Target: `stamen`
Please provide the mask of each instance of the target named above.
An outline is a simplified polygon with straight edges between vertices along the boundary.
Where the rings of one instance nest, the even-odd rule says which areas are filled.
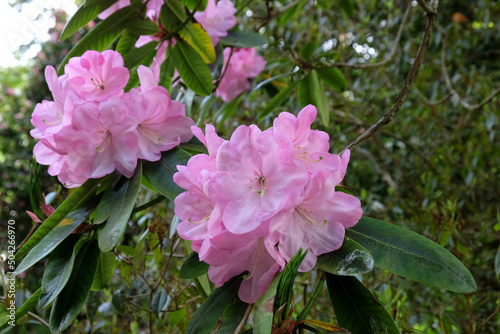
[[[102,138],[101,144],[97,146],[96,149],[97,152],[101,153],[110,145],[111,139],[111,132],[108,130],[106,130],[106,132]]]
[[[208,215],[204,216],[200,221],[193,222],[190,217],[189,219],[188,217],[188,221],[193,224],[199,224],[205,221],[208,221],[210,219],[210,215]]]
[[[258,249],[256,249],[257,253],[255,257],[253,255],[254,252],[250,252],[250,253],[247,258],[247,263],[254,261],[253,265],[251,270],[249,270],[249,275],[245,277],[245,280],[248,280],[252,278],[255,272],[257,267],[264,262],[265,253],[267,250],[265,247],[264,243],[264,239],[265,238],[261,237],[257,240],[255,247]]]
[[[94,80],[94,78],[89,79],[91,80],[96,87],[97,88],[103,90],[105,89],[104,83],[102,82],[100,82],[96,80]]]
[[[313,224],[319,226],[324,226],[327,222],[326,218],[323,222],[316,221],[311,218],[307,215],[306,211],[309,211],[309,213],[312,213],[312,211],[306,210],[301,208],[297,206],[294,211],[296,215],[297,220],[298,220],[302,222],[306,224],[304,225]]]
[[[294,144],[295,152],[295,156],[300,159],[303,159],[310,162],[318,162],[322,160],[324,158],[321,156],[318,158],[320,159],[314,160],[308,158],[309,154],[305,148],[299,146],[295,146]]]
[[[140,123],[137,127],[138,131],[147,138],[154,142],[156,144],[157,144],[161,142],[161,138],[159,134],[156,131],[149,128],[141,124]]]
[[[250,180],[251,184],[252,183],[254,184],[249,185],[249,188],[253,189],[255,185],[256,189],[251,190],[254,191],[258,193],[261,197],[265,194],[265,191],[267,187],[267,182],[266,178],[262,175],[260,175],[260,176]]]

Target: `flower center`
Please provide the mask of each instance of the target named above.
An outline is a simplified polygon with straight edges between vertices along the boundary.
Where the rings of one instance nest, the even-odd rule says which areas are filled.
[[[96,79],[95,81],[94,78],[90,78],[90,79],[94,85],[97,89],[104,90],[105,88],[104,82],[102,82]]]
[[[323,220],[323,222],[317,221],[308,216],[308,214],[313,213],[313,211],[301,208],[302,207],[297,206],[294,211],[294,215],[297,221],[301,223],[306,226],[309,224],[313,224],[319,226],[323,226],[327,223],[327,219]]]
[[[156,131],[149,128],[141,123],[137,127],[138,131],[147,138],[157,144],[161,142],[161,138],[159,134]]]
[[[99,151],[97,152],[101,153],[110,145],[111,139],[111,133],[109,130],[105,130],[105,132],[101,139],[101,141],[96,147],[96,151]]]
[[[265,191],[267,187],[267,182],[266,178],[262,175],[257,176],[259,177],[255,177],[255,178],[250,180],[251,184],[251,185],[248,187],[252,189],[252,191],[256,192],[262,197],[265,193]]]
[[[313,160],[308,158],[309,156],[307,149],[299,146],[294,145],[295,150],[294,153],[295,157],[300,158],[298,159],[303,159],[310,162],[318,162],[322,160],[324,158],[320,156],[319,159]]]

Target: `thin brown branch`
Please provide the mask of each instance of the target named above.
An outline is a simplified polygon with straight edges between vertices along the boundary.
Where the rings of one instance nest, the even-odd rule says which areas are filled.
[[[426,13],[435,15],[436,13],[436,8],[433,8],[427,4],[425,0],[417,0],[418,4],[423,8]]]
[[[397,48],[399,47],[399,43],[402,35],[403,29],[408,19],[410,11],[412,8],[411,4],[408,3],[405,13],[400,25],[394,41],[394,44],[388,56],[383,60],[379,62],[363,64],[357,63],[359,64],[352,64],[345,62],[338,62],[328,65],[316,66],[317,69],[324,68],[329,68],[333,67],[337,68],[341,67],[352,68],[370,68],[375,67],[382,66],[390,62],[394,57],[396,53]]]
[[[368,139],[390,122],[395,115],[400,109],[418,73],[419,68],[423,61],[426,50],[433,27],[436,15],[428,12],[426,25],[420,45],[416,55],[415,60],[408,74],[403,86],[398,95],[394,103],[388,112],[367,130],[352,142],[344,149],[354,149],[360,145],[363,142]],[[437,0],[435,6],[437,7]]]
[[[500,292],[499,295],[497,302],[497,305],[495,309],[492,314],[491,314],[482,322],[482,326],[483,326],[496,314],[497,314],[500,308]]]
[[[451,92],[449,92],[443,96],[443,97],[438,100],[432,101],[426,98],[415,85],[413,88],[417,94],[420,99],[426,104],[430,106],[435,106],[445,102],[446,101],[453,95]]]
[[[235,329],[234,334],[239,334],[243,328],[246,322],[247,321],[253,307],[253,304],[249,304],[241,321],[237,328]]]
[[[49,322],[48,324],[43,318],[42,318],[36,314],[30,311],[28,311],[27,314],[31,317],[38,321],[44,326],[48,328],[50,328]]]

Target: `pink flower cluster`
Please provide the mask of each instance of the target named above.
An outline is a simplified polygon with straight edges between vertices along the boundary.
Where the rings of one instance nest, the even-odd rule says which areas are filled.
[[[298,270],[306,272],[314,268],[318,255],[338,249],[342,244],[346,228],[354,226],[362,216],[360,201],[354,196],[334,190],[344,177],[351,152],[347,151],[341,156],[329,153],[329,136],[325,132],[309,129],[316,116],[316,108],[311,105],[304,108],[297,117],[284,111],[274,121],[273,127],[263,132],[255,125],[238,127],[228,141],[218,137],[213,126],[207,124],[204,135],[198,127],[192,127],[193,134],[207,146],[208,154],[195,155],[188,161],[187,166],[178,166],[179,172],[174,175],[174,181],[187,191],[179,195],[175,201],[175,213],[182,220],[177,229],[180,237],[192,241],[192,248],[209,267],[208,276],[218,287],[234,276],[248,272],[239,290],[240,299],[248,303],[254,303],[264,294],[273,278],[300,249],[310,249]]]
[[[55,101],[44,101],[36,106],[32,116],[31,122],[35,128],[31,131],[31,135],[39,140],[34,149],[34,155],[40,164],[49,165],[48,174],[55,176],[67,187],[79,186],[90,178],[98,178],[111,173],[116,169],[125,176],[131,177],[136,167],[138,158],[153,161],[159,160],[162,152],[190,139],[192,135],[190,128],[193,124],[192,120],[184,116],[184,104],[171,100],[166,89],[158,85],[159,79],[159,66],[155,61],[151,69],[144,66],[137,68],[141,86],[124,94],[124,88],[128,81],[130,74],[118,52],[109,50],[101,53],[96,51],[87,51],[80,57],[71,58],[65,68],[65,74],[58,77],[54,68],[48,65],[45,70],[46,80]]]
[[[220,82],[216,92],[217,96],[221,97],[224,102],[229,102],[242,93],[250,89],[250,84],[248,79],[257,77],[265,68],[266,63],[262,57],[256,54],[255,48],[234,48],[231,54],[231,48],[225,48],[224,53],[224,63],[225,65],[222,71],[224,75]]]

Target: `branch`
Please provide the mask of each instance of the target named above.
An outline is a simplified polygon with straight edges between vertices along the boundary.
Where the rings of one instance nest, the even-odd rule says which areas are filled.
[[[409,3],[395,38],[393,47],[388,57],[383,60],[379,62],[364,64],[351,64],[344,62],[337,62],[332,64],[314,67],[319,69],[322,68],[330,68],[334,67],[336,68],[340,67],[355,68],[370,68],[375,67],[382,66],[386,64],[391,61],[394,56],[399,45],[399,42],[401,38],[403,29],[408,19],[410,11],[412,7]]]
[[[247,321],[253,307],[253,304],[249,304],[241,321],[237,328],[235,330],[234,334],[239,334],[243,328],[246,322]]]
[[[431,14],[435,15],[438,13],[436,12],[437,2],[436,5],[433,9],[432,7],[427,4],[425,0],[417,0],[418,4],[422,7],[427,14]]]
[[[458,100],[463,107],[469,110],[474,110],[479,108],[491,101],[494,97],[500,93],[500,87],[491,93],[488,97],[478,104],[472,105],[465,101],[463,99],[453,87],[449,74],[446,68],[446,61],[445,59],[447,43],[447,37],[445,34],[442,38],[443,47],[441,57],[441,68],[444,79],[448,89],[453,96]]]
[[[408,74],[407,78],[394,103],[388,112],[367,130],[347,146],[344,150],[349,149],[354,149],[366,140],[372,136],[383,127],[389,123],[397,112],[399,111],[410,89],[410,88],[418,73],[419,68],[423,61],[427,46],[429,41],[436,15],[435,13],[428,13],[426,25],[424,32],[423,37],[416,55],[415,60]],[[437,0],[435,6],[437,7]]]
[[[420,99],[425,103],[430,106],[435,106],[440,104],[448,100],[453,94],[450,92],[449,92],[442,97],[441,99],[433,101],[430,100],[425,97],[415,85],[413,88],[416,92]]]

